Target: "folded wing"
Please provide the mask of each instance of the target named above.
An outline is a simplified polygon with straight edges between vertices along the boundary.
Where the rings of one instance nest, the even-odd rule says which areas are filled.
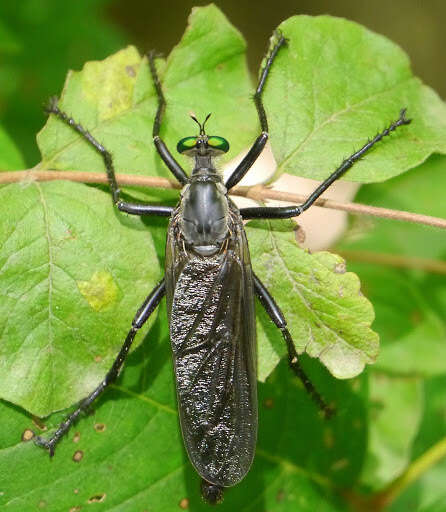
[[[170,230],[167,245],[166,280],[170,325],[170,334],[173,353],[180,421],[185,445],[191,460],[200,475],[208,481],[221,486],[231,486],[241,480],[250,468],[254,454],[257,434],[257,407],[254,298],[251,268],[248,249],[242,223],[234,227],[238,231],[224,251],[215,256],[203,258],[186,251]]]

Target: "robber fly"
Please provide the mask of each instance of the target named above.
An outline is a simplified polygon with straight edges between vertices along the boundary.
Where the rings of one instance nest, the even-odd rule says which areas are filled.
[[[182,138],[177,145],[178,152],[194,158],[195,164],[191,176],[187,175],[172,155],[159,135],[161,120],[166,104],[156,69],[154,54],[149,54],[149,64],[158,100],[158,107],[153,126],[153,140],[160,157],[183,187],[177,207],[131,203],[122,200],[116,178],[111,154],[86,130],[58,108],[56,97],[51,100],[46,110],[69,125],[103,156],[114,204],[119,210],[134,215],[170,216],[167,236],[165,277],[147,297],[133,319],[131,328],[111,368],[103,380],[60,425],[50,439],[36,438],[36,442],[54,454],[55,446],[79,416],[117,377],[136,334],[166,294],[180,421],[184,441],[190,460],[202,479],[201,490],[203,498],[212,505],[222,501],[224,489],[240,482],[249,470],[254,457],[257,435],[257,416],[255,308],[255,295],[282,334],[287,346],[290,367],[302,381],[306,389],[328,415],[330,410],[300,367],[298,355],[282,312],[270,294],[252,270],[243,220],[255,218],[274,219],[295,217],[310,207],[319,196],[377,142],[397,128],[410,122],[402,109],[398,119],[343,162],[301,205],[281,207],[254,207],[238,209],[228,196],[228,192],[240,181],[260,155],[268,139],[268,124],[261,96],[275,56],[286,46],[286,38],[277,33],[275,42],[265,61],[254,97],[262,132],[226,182],[214,166],[214,158],[229,151],[229,143],[224,137],[206,134],[205,125],[210,113],[202,124],[192,115],[199,128],[199,135]]]

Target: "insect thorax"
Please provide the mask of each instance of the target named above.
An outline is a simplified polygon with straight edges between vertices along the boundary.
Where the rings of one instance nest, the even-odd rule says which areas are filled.
[[[186,244],[190,246],[194,251],[203,256],[209,256],[219,251],[228,234],[228,205],[227,190],[223,183],[220,175],[214,170],[204,168],[203,170],[195,169],[190,181],[182,190],[179,212],[179,228]]]

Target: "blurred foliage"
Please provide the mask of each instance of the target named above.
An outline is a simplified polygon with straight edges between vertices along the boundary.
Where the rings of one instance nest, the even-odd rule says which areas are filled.
[[[285,511],[380,511],[391,497],[389,511],[442,512],[446,511],[446,461],[431,467],[432,461],[443,454],[446,435],[446,323],[446,273],[429,271],[424,263],[446,260],[446,240],[440,231],[422,226],[356,217],[338,247],[348,258],[348,267],[361,277],[363,293],[373,302],[377,316],[374,326],[382,340],[382,356],[360,376],[347,381],[334,380],[322,366],[304,355],[303,364],[318,388],[339,409],[335,419],[323,423],[316,408],[282,361],[259,389],[260,420],[258,449],[254,466],[243,482],[229,491],[220,510]],[[163,304],[144,341],[131,355],[119,382],[96,405],[94,414],[81,421],[59,447],[51,463],[44,452],[25,441],[30,427],[38,431],[55,428],[67,411],[54,413],[43,423],[10,402],[0,402],[0,503],[6,510],[80,511],[92,503],[96,511],[178,510],[187,505],[190,510],[208,510],[198,496],[198,478],[184,452],[178,427],[165,309]],[[69,316],[57,318],[60,338],[67,322],[88,318],[89,328],[102,339],[81,334],[84,363],[100,352],[99,366],[116,351],[108,335],[132,313],[147,281],[156,279],[166,223],[127,218],[111,211],[110,198],[98,187],[61,183],[24,188],[19,184],[2,188],[3,226],[7,241],[22,240],[10,253],[2,245],[2,278],[10,284],[0,299],[16,305],[8,310],[25,318],[49,309],[47,298],[36,298],[28,310],[26,299],[45,277],[40,271],[49,255],[43,246],[52,240],[59,281],[52,292],[71,307]],[[0,131],[1,167],[6,170],[24,165],[15,144],[21,145],[20,124],[33,117],[13,101],[28,83],[26,70],[32,67],[32,58],[25,58],[46,25],[58,27],[58,35],[48,47],[43,69],[53,76],[51,80],[34,66],[36,89],[61,88],[66,69],[51,70],[51,47],[60,48],[59,59],[70,56],[70,45],[62,46],[68,30],[79,33],[78,52],[88,32],[97,55],[75,54],[65,67],[80,68],[82,61],[105,56],[121,46],[120,35],[108,26],[99,37],[94,11],[105,2],[89,2],[88,12],[83,2],[64,8],[72,10],[73,28],[61,24],[56,3],[23,1],[18,9],[2,3],[0,11],[18,23],[0,23],[0,51],[5,58],[0,73],[2,96],[7,95],[18,116],[6,113],[5,126],[13,139]],[[363,186],[358,197],[359,202],[445,217],[446,157],[434,155],[420,166],[381,184]],[[89,386],[70,365],[80,352],[76,341],[66,339],[55,368],[47,364],[43,388],[55,374],[59,375],[52,398],[66,394],[68,386]],[[14,360],[32,347],[38,325],[24,338],[19,318],[13,325],[11,355]],[[52,122],[41,136],[42,148],[54,157],[54,148],[73,134]],[[95,153],[78,146],[60,167],[85,166],[101,167]],[[46,390],[27,385],[27,371],[8,382],[8,393],[15,386],[39,402]],[[132,122],[117,125],[120,130],[104,130],[103,136],[120,140],[134,129],[141,135],[151,123],[142,118],[136,130]],[[29,284],[22,296],[13,286],[15,277],[7,270],[22,263],[21,281]],[[101,247],[85,246],[82,253],[68,249],[75,238],[97,240]],[[424,460],[424,469],[413,483],[407,477],[416,460]],[[88,317],[88,304],[103,316],[99,323]],[[291,302],[286,289],[277,291],[280,302]],[[75,296],[67,294],[72,278],[78,283]],[[120,159],[128,156],[111,141]],[[36,360],[47,347],[34,347]],[[121,309],[106,309],[117,301],[123,301]],[[34,153],[25,145],[21,149],[30,159]],[[93,273],[91,264],[110,271]],[[93,116],[108,115],[108,105]],[[128,242],[132,258],[124,262]],[[3,329],[10,313],[4,313],[1,320]],[[30,222],[25,229],[21,223],[28,215]],[[40,212],[33,207],[39,194]],[[73,101],[73,109],[85,107]],[[242,107],[235,115],[246,116]],[[252,252],[262,253],[255,244]]]
[[[360,276],[363,291],[373,303],[376,313],[374,325],[381,338],[381,353],[375,365],[370,368],[370,410],[369,443],[361,481],[368,491],[381,489],[400,474],[415,458],[424,456],[432,446],[439,448],[446,438],[446,317],[446,264],[434,273],[423,267],[431,262],[445,263],[446,259],[446,237],[436,229],[419,225],[386,220],[355,217],[338,248],[349,261],[348,268]],[[446,157],[435,155],[421,166],[386,182],[362,187],[356,199],[360,202],[377,206],[406,210],[446,218],[446,204],[443,197],[446,184]],[[446,477],[444,461],[428,471],[391,505],[391,511],[446,511],[446,494],[439,484]],[[384,257],[384,261],[378,262],[375,256]]]
[[[122,47],[126,40],[121,29],[103,18],[104,6],[110,3],[109,0],[74,1],[62,4],[59,0],[23,0],[19,2],[5,0],[0,3],[0,117],[3,126],[13,138],[25,159],[26,166],[33,166],[41,159],[33,136],[41,127],[45,119],[42,110],[42,106],[49,96],[56,93],[61,89],[68,69],[78,69],[86,60],[101,59]]]
[[[275,27],[288,18],[296,14],[321,15],[328,14],[349,19],[383,35],[399,45],[410,55],[415,74],[432,87],[444,98],[446,98],[446,68],[443,64],[446,44],[446,32],[443,27],[446,16],[446,3],[442,0],[392,0],[374,0],[373,3],[354,0],[277,0],[273,2],[269,0],[257,0],[253,8],[253,3],[236,0],[217,0],[216,3],[236,27],[241,31],[248,42],[248,61],[251,69],[255,74],[266,47],[265,43]],[[165,2],[158,0],[147,1],[141,0],[117,0],[108,4],[107,13],[132,35],[132,42],[142,49],[155,48],[167,55],[185,26],[191,8],[196,5],[207,5],[209,0],[172,0]]]

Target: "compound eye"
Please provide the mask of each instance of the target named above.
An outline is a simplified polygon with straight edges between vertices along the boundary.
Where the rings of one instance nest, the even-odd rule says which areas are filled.
[[[226,153],[229,149],[229,144],[227,140],[221,137],[217,136],[209,136],[208,139],[207,143],[210,148]]]
[[[180,140],[177,145],[177,150],[179,153],[183,153],[190,150],[194,149],[196,146],[197,141],[197,137],[187,137]]]

